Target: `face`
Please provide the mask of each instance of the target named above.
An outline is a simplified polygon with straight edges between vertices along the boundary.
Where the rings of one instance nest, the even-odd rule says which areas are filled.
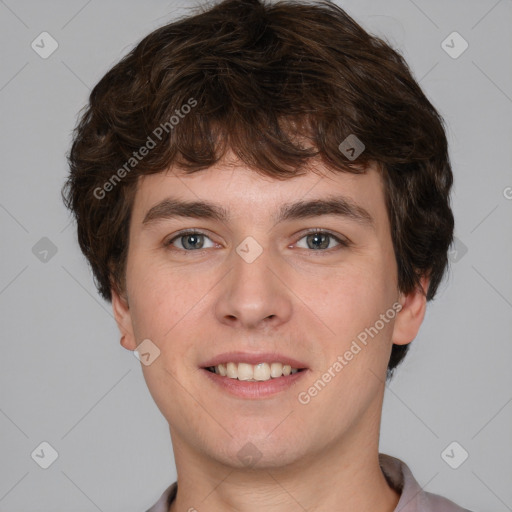
[[[232,159],[188,176],[176,169],[144,177],[138,183],[131,218],[126,273],[126,300],[114,293],[113,305],[125,348],[133,350],[145,339],[151,348],[151,364],[141,365],[150,393],[169,424],[174,447],[232,467],[242,467],[252,455],[252,463],[260,467],[275,467],[315,458],[328,447],[364,443],[364,436],[378,429],[385,376],[392,343],[409,343],[414,337],[424,316],[424,299],[419,295],[402,296],[397,288],[397,271],[380,173],[372,166],[365,174],[331,173],[319,166],[320,175],[311,171],[291,179],[277,180],[261,176]],[[204,367],[237,362],[288,362],[302,371],[264,381],[254,379],[267,377],[265,366],[251,367],[253,380],[240,380],[210,372]],[[177,215],[177,202],[200,202],[210,203],[222,210],[226,218],[215,218],[207,207],[195,208],[193,217]],[[191,213],[183,206],[178,213]]]

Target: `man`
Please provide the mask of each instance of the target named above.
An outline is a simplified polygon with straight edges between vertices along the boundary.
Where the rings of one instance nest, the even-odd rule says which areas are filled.
[[[112,303],[123,347],[138,353],[148,388],[169,425],[178,477],[149,511],[158,512],[261,510],[278,511],[463,511],[451,501],[422,491],[404,462],[377,451],[385,381],[404,357],[423,320],[427,301],[433,298],[445,272],[454,223],[449,201],[452,177],[442,119],[414,81],[404,60],[384,42],[369,35],[340,8],[330,3],[262,3],[258,0],[227,0],[200,13],[166,25],[147,36],[97,84],[77,128],[69,158],[71,171],[65,190],[65,200],[76,216],[79,243],[93,270],[99,292]]]

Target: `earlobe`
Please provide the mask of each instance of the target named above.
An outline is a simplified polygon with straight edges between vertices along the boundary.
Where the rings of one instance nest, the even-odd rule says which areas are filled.
[[[424,318],[426,310],[426,293],[428,289],[429,281],[428,277],[421,277],[421,282],[422,290],[415,290],[408,294],[400,296],[400,303],[402,307],[396,318],[393,330],[392,340],[393,344],[400,345],[404,345],[410,343],[416,337]]]
[[[137,345],[135,339],[131,318],[131,314],[127,299],[123,297],[112,287],[111,291],[112,299],[112,306],[115,319],[121,334],[120,344],[126,349],[131,351],[135,350]]]

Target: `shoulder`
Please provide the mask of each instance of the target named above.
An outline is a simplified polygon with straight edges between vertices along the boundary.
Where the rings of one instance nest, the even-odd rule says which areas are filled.
[[[155,504],[145,511],[148,512],[168,512],[170,505],[174,499],[176,495],[177,489],[177,482],[173,482],[169,487],[167,487]]]
[[[423,507],[418,510],[427,512],[473,512],[461,507],[452,501],[439,495],[426,492],[424,492],[422,497]]]
[[[469,510],[461,507],[452,501],[439,495],[424,491],[414,477],[410,469],[405,462],[397,458],[384,454],[379,454],[379,462],[381,469],[389,484],[392,487],[400,493],[400,498],[394,512],[473,512]]]

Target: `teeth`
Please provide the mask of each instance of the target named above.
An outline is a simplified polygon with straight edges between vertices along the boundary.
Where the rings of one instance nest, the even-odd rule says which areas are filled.
[[[289,365],[284,365],[278,362],[274,362],[269,365],[268,363],[261,363],[254,365],[246,363],[240,363],[228,362],[214,367],[210,367],[215,373],[229,378],[247,381],[266,381],[275,378],[281,377],[282,375],[287,376],[298,372],[298,369],[293,368]]]

